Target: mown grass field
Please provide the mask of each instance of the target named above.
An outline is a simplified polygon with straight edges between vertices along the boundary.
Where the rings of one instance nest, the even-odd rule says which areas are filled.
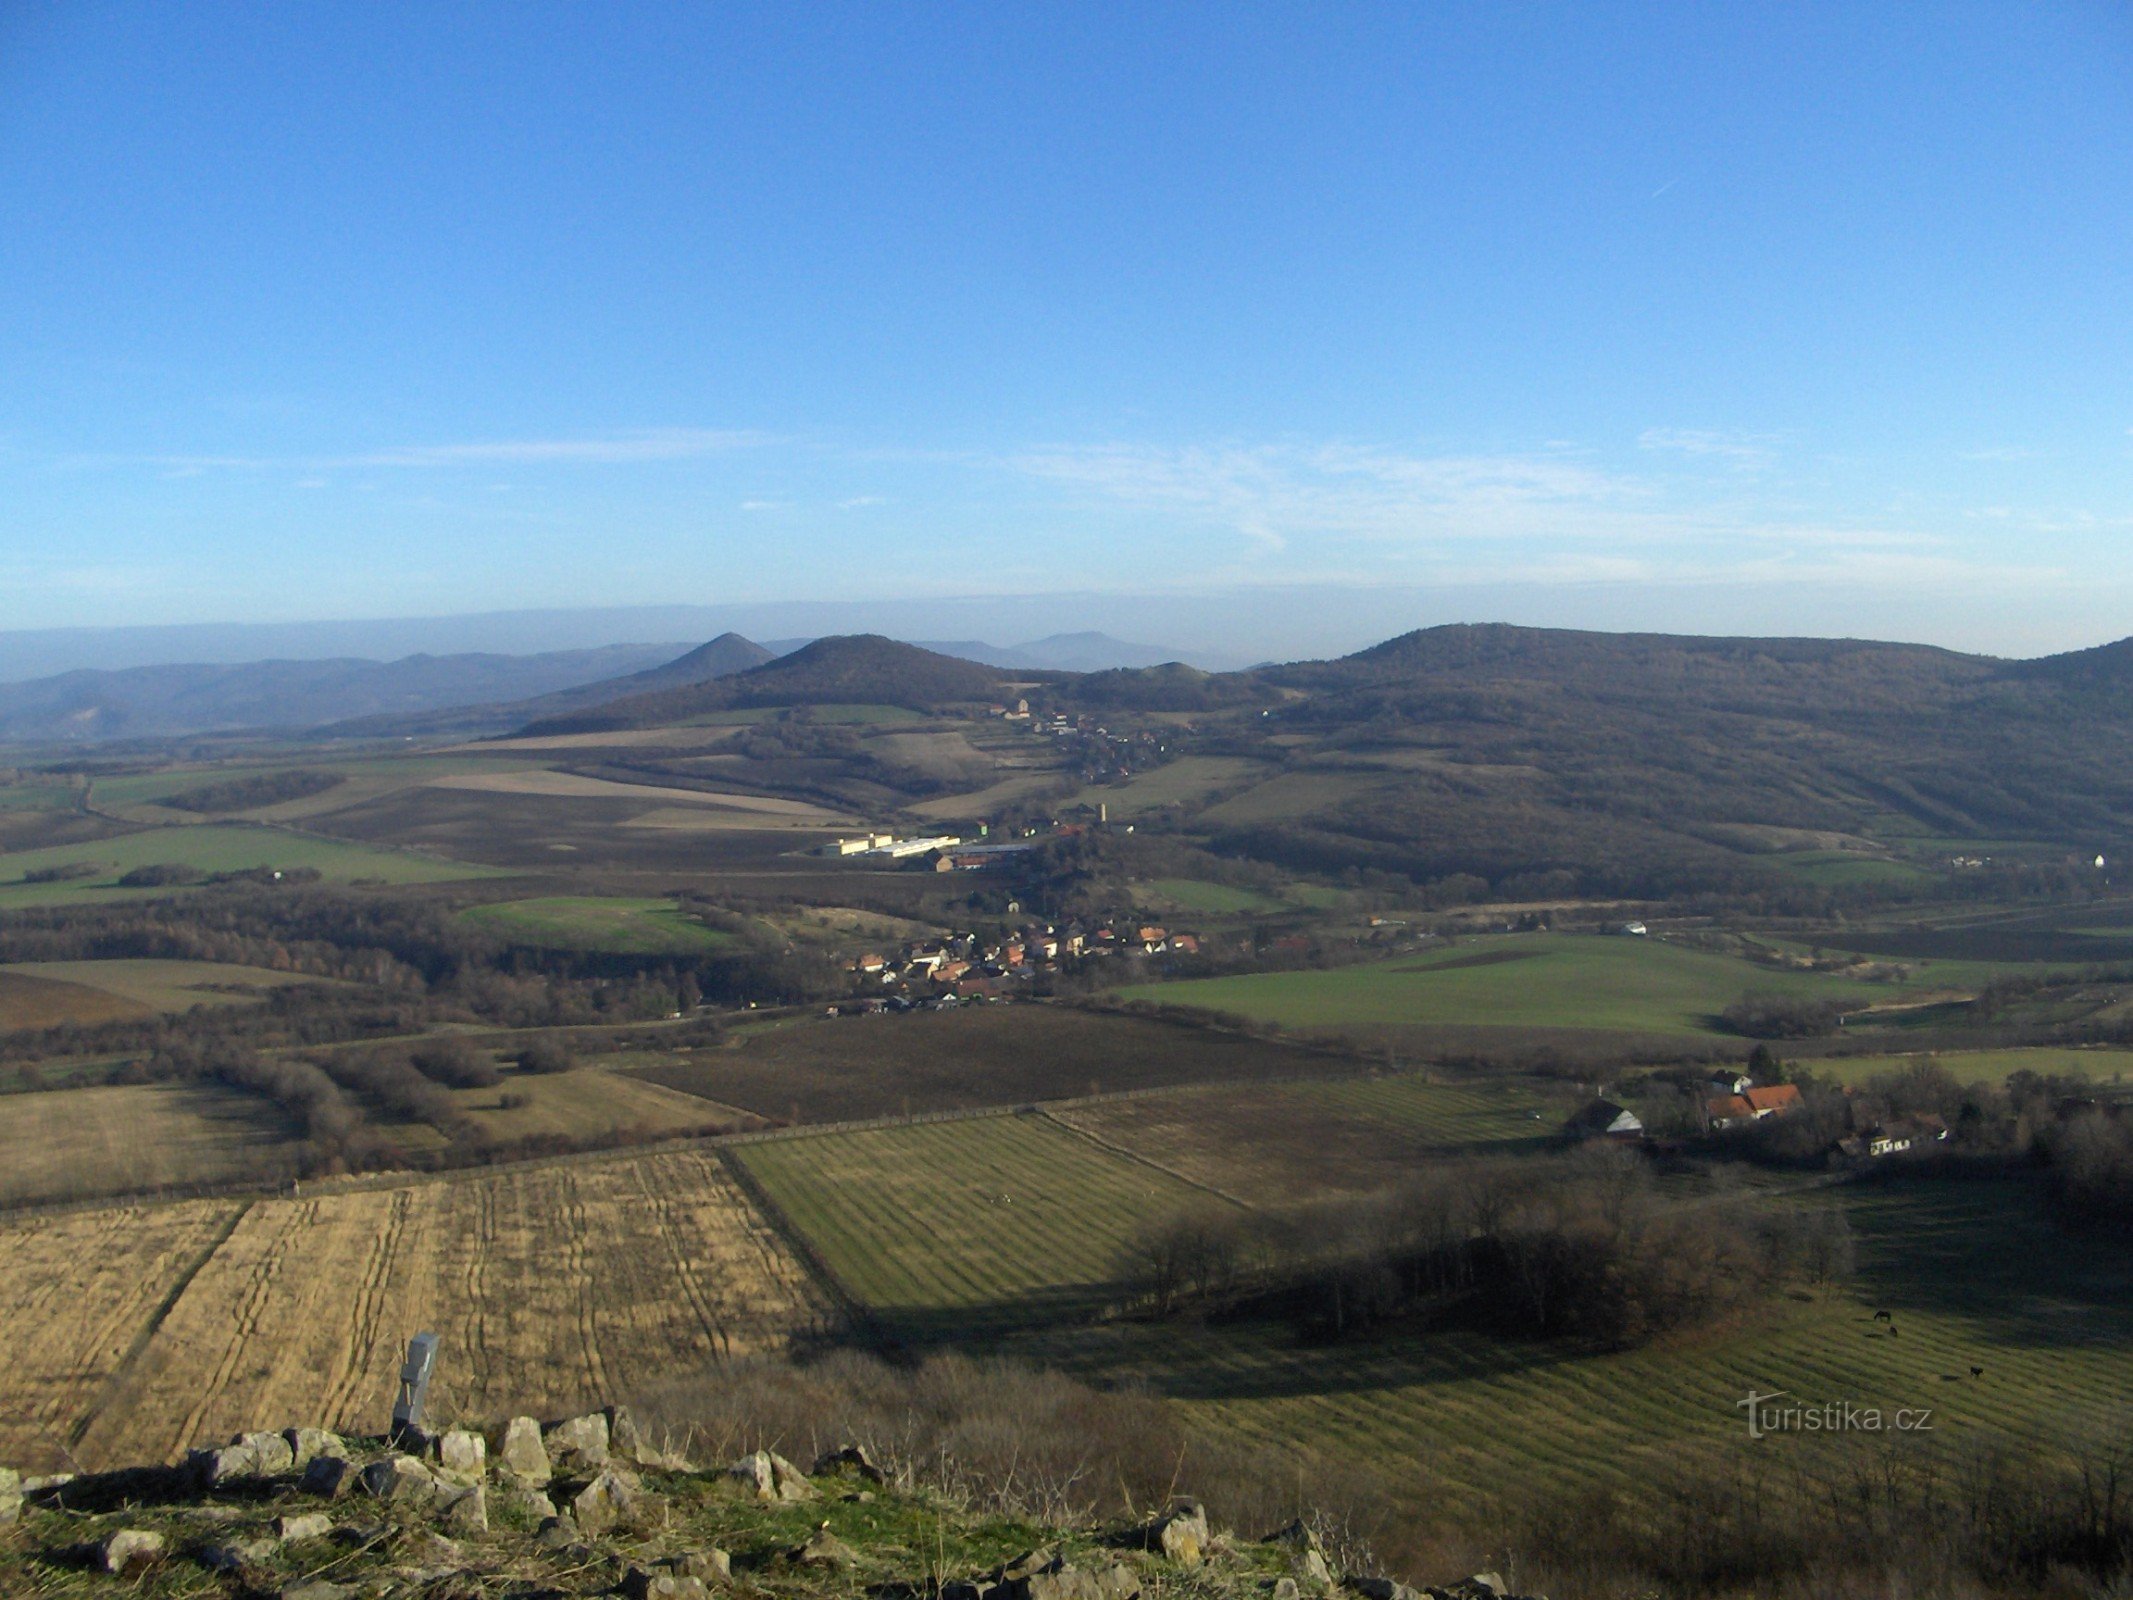
[[[453,1090],[452,1100],[492,1138],[507,1141],[553,1135],[589,1141],[635,1131],[652,1136],[752,1127],[761,1119],[618,1072],[592,1067],[554,1074],[506,1071],[498,1088]]]
[[[1146,887],[1161,901],[1182,911],[1209,914],[1236,914],[1280,909],[1285,902],[1277,896],[1252,889],[1193,879],[1167,878],[1151,880]]]
[[[1923,963],[1908,983],[1875,983],[1770,968],[1657,940],[1589,935],[1536,934],[1491,938],[1366,966],[1217,978],[1126,988],[1124,996],[1201,1007],[1292,1027],[1333,1028],[1355,1024],[1556,1027],[1719,1038],[1718,1013],[1749,990],[1861,1006],[1900,1000],[1936,987],[1932,963]]]
[[[1064,1108],[1058,1114],[1067,1123],[1191,1179],[1253,1204],[1281,1203],[1326,1194],[1365,1192],[1397,1185],[1429,1161],[1449,1153],[1508,1154],[1536,1150],[1555,1134],[1579,1097],[1561,1084],[1523,1078],[1477,1083],[1433,1083],[1413,1074],[1273,1084],[1198,1087]]]
[[[136,867],[177,863],[209,873],[259,869],[316,869],[325,879],[339,883],[370,881],[400,885],[462,880],[491,875],[491,869],[462,862],[327,839],[272,828],[222,824],[156,828],[88,842],[13,853],[0,858],[0,909],[45,904],[94,902],[171,890],[119,888],[117,879]],[[23,883],[24,875],[42,869],[84,862],[94,868],[93,875],[51,883]]]
[[[1844,1194],[1861,1246],[1855,1282],[1776,1301],[1742,1321],[1621,1353],[1506,1342],[1467,1332],[1403,1334],[1341,1346],[1302,1346],[1280,1326],[1135,1325],[1031,1338],[1023,1351],[1106,1381],[1143,1381],[1245,1440],[1302,1442],[1338,1458],[1367,1460],[1461,1504],[1526,1495],[1545,1505],[1609,1483],[1663,1482],[1684,1470],[1741,1482],[1741,1493],[1781,1495],[1887,1452],[1954,1463],[1977,1449],[2121,1442],[2133,1420],[2133,1263],[2106,1242],[2062,1235],[2017,1184],[1927,1182]],[[1815,1405],[1834,1400],[1882,1410],[1884,1432],[1748,1439],[1740,1402],[1751,1388]],[[1895,1409],[1931,1408],[1932,1428],[1896,1435]],[[1890,1309],[1898,1337],[1873,1320],[1875,1309]]]
[[[674,900],[586,896],[561,896],[502,902],[470,908],[461,915],[471,923],[512,942],[542,948],[641,954],[682,954],[715,950],[731,946],[731,938],[683,914]]]
[[[740,1146],[735,1155],[821,1255],[845,1290],[907,1338],[940,1337],[1044,1319],[1063,1310],[1097,1308],[1117,1290],[1129,1241],[1146,1219],[1221,1202],[1185,1181],[1115,1153],[1042,1116],[1004,1115],[847,1133],[796,1136]]]
[[[265,1101],[209,1085],[155,1085],[79,1088],[10,1095],[0,1100],[0,1206],[89,1198],[190,1185],[212,1185],[278,1173],[275,1150],[292,1136],[284,1119]]]

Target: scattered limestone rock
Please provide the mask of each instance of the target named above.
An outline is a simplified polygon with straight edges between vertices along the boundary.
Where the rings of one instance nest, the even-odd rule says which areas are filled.
[[[1476,1573],[1465,1580],[1464,1588],[1478,1596],[1494,1597],[1499,1600],[1509,1594],[1509,1588],[1499,1574],[1492,1572]]]
[[[548,1494],[538,1489],[506,1487],[499,1507],[510,1513],[529,1521],[536,1527],[558,1514],[557,1506]]]
[[[819,1529],[804,1543],[789,1554],[796,1565],[822,1567],[842,1570],[857,1564],[857,1552],[824,1527]]]
[[[209,1570],[242,1574],[254,1570],[274,1554],[279,1541],[271,1538],[259,1538],[203,1547],[198,1553],[199,1562]]]
[[[551,1424],[542,1430],[545,1448],[553,1466],[574,1471],[595,1472],[607,1466],[610,1457],[608,1423],[606,1415],[595,1412]]]
[[[0,1467],[0,1525],[5,1525],[18,1520],[23,1502],[23,1489],[21,1476],[17,1469]]]
[[[447,1565],[459,1562],[463,1557],[464,1552],[458,1543],[429,1529],[418,1529],[408,1534],[399,1552],[412,1560]]]
[[[480,1483],[451,1496],[442,1507],[441,1520],[445,1526],[459,1533],[487,1532],[489,1526],[485,1488]]]
[[[1300,1600],[1300,1591],[1297,1581],[1291,1577],[1283,1577],[1276,1580],[1271,1590],[1271,1600]]]
[[[439,1436],[435,1444],[437,1463],[444,1471],[472,1479],[480,1479],[486,1471],[486,1442],[479,1434],[463,1429],[451,1429]]]
[[[1325,1556],[1323,1544],[1315,1529],[1299,1519],[1269,1535],[1265,1543],[1288,1546],[1292,1550],[1291,1573],[1297,1584],[1316,1593],[1330,1589],[1334,1583],[1332,1570]]]
[[[248,1432],[236,1436],[232,1442],[233,1446],[250,1451],[255,1461],[255,1472],[262,1476],[273,1476],[292,1471],[295,1466],[293,1446],[283,1432]]]
[[[641,1510],[645,1496],[614,1471],[604,1471],[571,1501],[571,1515],[581,1533],[589,1537],[598,1537],[619,1524],[634,1520]]]
[[[695,1578],[707,1584],[731,1582],[731,1557],[725,1550],[713,1547],[672,1558],[668,1565],[682,1575]]]
[[[757,1500],[766,1503],[807,1501],[818,1497],[818,1492],[796,1466],[774,1452],[758,1451],[734,1463],[728,1472],[749,1486]]]
[[[344,1456],[321,1454],[314,1457],[305,1469],[300,1488],[306,1494],[330,1500],[342,1497],[359,1481],[359,1471],[355,1463]]]
[[[336,1434],[325,1430],[307,1427],[286,1429],[283,1436],[291,1452],[292,1470],[306,1470],[314,1460],[322,1457],[346,1458],[348,1452],[345,1442]]]
[[[536,1542],[543,1548],[551,1551],[564,1549],[579,1543],[580,1531],[574,1520],[566,1514],[549,1517],[541,1525],[536,1536]]]
[[[277,1520],[276,1529],[279,1538],[286,1543],[297,1543],[326,1538],[335,1530],[331,1516],[324,1513],[305,1513],[294,1515],[283,1515]]]
[[[647,1568],[632,1567],[623,1578],[622,1592],[630,1600],[708,1600],[709,1590],[702,1578],[682,1573],[670,1566],[660,1564]]]
[[[359,1478],[362,1488],[376,1499],[398,1502],[435,1500],[440,1487],[436,1478],[422,1462],[412,1456],[392,1455],[361,1468]]]
[[[101,1571],[111,1574],[123,1574],[132,1568],[158,1559],[164,1551],[165,1541],[163,1534],[151,1530],[123,1529],[108,1536],[97,1548],[97,1565]]]
[[[539,1487],[549,1482],[553,1474],[552,1463],[542,1439],[540,1426],[533,1418],[521,1416],[511,1419],[504,1429],[497,1452],[499,1472],[531,1487]]]
[[[352,1600],[359,1593],[353,1586],[336,1583],[326,1579],[308,1579],[283,1587],[278,1594],[278,1600]]]
[[[826,1453],[814,1463],[813,1476],[825,1476],[850,1474],[875,1485],[886,1484],[886,1475],[861,1445],[848,1444],[840,1448]]]
[[[223,1447],[195,1450],[188,1455],[187,1465],[196,1482],[205,1490],[233,1481],[259,1476],[260,1461],[256,1451],[243,1444],[234,1444]]]
[[[1204,1507],[1196,1500],[1182,1498],[1173,1502],[1172,1508],[1146,1530],[1146,1545],[1171,1560],[1187,1566],[1199,1565],[1210,1547],[1211,1535]]]

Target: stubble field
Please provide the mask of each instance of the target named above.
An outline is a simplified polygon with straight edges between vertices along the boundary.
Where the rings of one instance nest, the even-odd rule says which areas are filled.
[[[238,1429],[307,1423],[380,1432],[388,1419],[393,1379],[411,1334],[434,1330],[443,1340],[432,1415],[481,1419],[506,1409],[554,1413],[628,1392],[694,1363],[780,1349],[822,1327],[830,1313],[804,1270],[708,1151],[688,1150],[531,1166],[308,1196],[20,1217],[0,1227],[0,1338],[25,1355],[0,1367],[0,1459],[33,1467],[164,1459]]]

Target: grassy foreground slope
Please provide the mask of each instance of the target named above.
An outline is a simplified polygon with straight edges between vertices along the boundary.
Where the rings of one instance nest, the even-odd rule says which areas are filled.
[[[1876,983],[1772,968],[1656,940],[1590,935],[1533,934],[1506,937],[1368,965],[1323,970],[1243,975],[1127,988],[1125,996],[1207,1008],[1292,1027],[1331,1028],[1346,1025],[1493,1025],[1598,1029],[1694,1037],[1720,1037],[1717,1014],[1747,991],[1862,1007],[1894,1001],[1937,987],[1933,963],[1922,963],[1918,977],[1903,983]],[[1972,976],[1960,968],[1948,971],[1951,982]]]

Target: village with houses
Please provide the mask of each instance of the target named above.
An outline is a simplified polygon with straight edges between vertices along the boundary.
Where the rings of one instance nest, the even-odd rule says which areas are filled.
[[[1759,1082],[1753,1073],[1728,1068],[1710,1076],[1699,1084],[1695,1126],[1704,1140],[1722,1140],[1753,1130],[1772,1120],[1795,1117],[1809,1106],[1800,1083],[1775,1081]],[[1836,1085],[1832,1090],[1843,1107],[1845,1132],[1832,1141],[1823,1155],[1833,1165],[1860,1166],[1907,1154],[1924,1154],[1950,1139],[1946,1118],[1921,1110],[1899,1116],[1881,1117],[1866,1114],[1852,1085]],[[1583,1105],[1564,1125],[1563,1138],[1573,1144],[1601,1141],[1662,1153],[1681,1147],[1683,1139],[1655,1134],[1636,1110],[1603,1092]]]
[[[856,997],[828,1006],[829,1016],[952,1007],[961,1004],[1005,1001],[1045,992],[1052,976],[1081,963],[1169,955],[1198,955],[1202,948],[1200,936],[1154,924],[1117,925],[1107,922],[1070,921],[1060,926],[1036,920],[996,941],[965,932],[906,942],[889,955],[866,951],[848,966]]]

